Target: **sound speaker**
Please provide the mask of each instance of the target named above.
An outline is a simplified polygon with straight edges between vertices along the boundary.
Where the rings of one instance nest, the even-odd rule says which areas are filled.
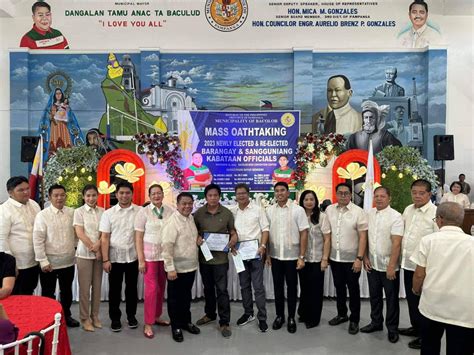
[[[21,139],[21,162],[33,162],[38,144],[39,140],[39,136],[22,136]]]
[[[436,135],[433,137],[434,143],[434,160],[442,160],[440,161],[449,160],[454,160],[454,135]]]

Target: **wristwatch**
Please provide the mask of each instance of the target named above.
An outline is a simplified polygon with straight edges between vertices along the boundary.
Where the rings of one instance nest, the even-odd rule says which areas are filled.
[[[363,261],[363,256],[358,256],[355,258],[361,261]]]
[[[304,261],[305,258],[304,255],[300,255],[298,258]]]

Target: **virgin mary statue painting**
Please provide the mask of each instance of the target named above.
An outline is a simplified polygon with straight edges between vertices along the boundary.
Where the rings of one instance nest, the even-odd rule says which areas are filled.
[[[46,107],[43,112],[42,118],[40,122],[39,131],[43,139],[44,149],[43,155],[45,164],[50,156],[54,154],[60,148],[69,148],[73,146],[85,144],[83,135],[76,118],[69,105],[69,100],[65,97],[61,88],[56,88],[51,94]]]

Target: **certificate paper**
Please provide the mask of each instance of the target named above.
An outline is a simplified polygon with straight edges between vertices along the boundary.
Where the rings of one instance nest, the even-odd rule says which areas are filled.
[[[245,266],[244,266],[242,257],[240,253],[238,251],[236,255],[232,254],[233,261],[236,269],[236,272],[239,273],[245,271]]]
[[[213,257],[211,251],[210,251],[208,246],[205,240],[201,245],[200,248],[206,261],[213,259]]]
[[[221,251],[228,252],[229,236],[229,234],[223,233],[204,233],[204,239],[205,239],[210,251]]]
[[[244,260],[249,260],[259,258],[260,256],[258,253],[259,243],[258,239],[254,239],[254,240],[243,241],[237,243],[236,248],[241,256],[243,261]]]

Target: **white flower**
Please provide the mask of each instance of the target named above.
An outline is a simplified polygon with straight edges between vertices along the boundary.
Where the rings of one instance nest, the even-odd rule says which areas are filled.
[[[332,143],[329,141],[327,141],[326,144],[326,146],[329,152],[330,152],[332,151],[334,147]]]
[[[307,149],[308,147],[308,151],[312,153],[314,152],[314,145],[313,143],[309,143]]]

